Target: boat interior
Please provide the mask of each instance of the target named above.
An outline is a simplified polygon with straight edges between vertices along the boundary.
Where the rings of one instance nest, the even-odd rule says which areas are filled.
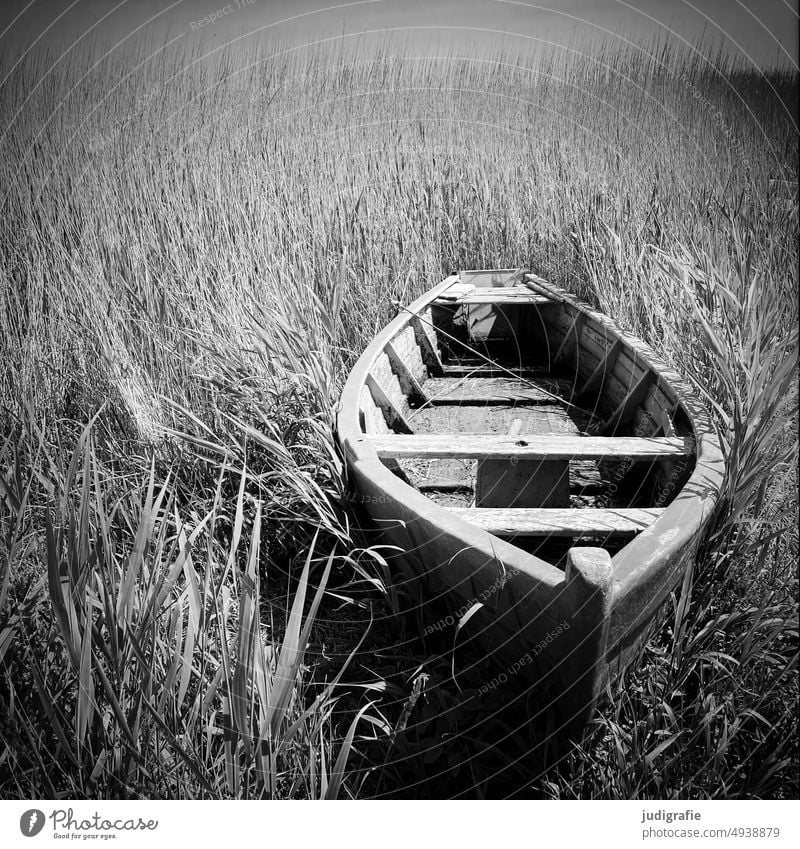
[[[695,462],[693,422],[669,382],[663,378],[648,349],[600,314],[522,270],[460,273],[388,340],[370,369],[360,396],[360,422],[385,466],[432,501],[491,533],[562,568],[567,550],[575,544],[601,546],[613,555],[661,515],[691,474]]]

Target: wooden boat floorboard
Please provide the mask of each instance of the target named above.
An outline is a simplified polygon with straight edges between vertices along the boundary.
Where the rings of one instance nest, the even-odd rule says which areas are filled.
[[[481,361],[463,359],[459,360],[449,360],[443,364],[444,376],[449,377],[514,377],[526,379],[551,378],[551,372],[545,367],[522,366],[512,361],[505,363],[488,363]]]
[[[613,535],[618,536],[632,536],[648,527],[663,513],[663,509],[607,509],[587,508],[583,509],[513,508],[469,508],[452,510],[456,515],[497,536],[509,537],[518,536],[557,536],[568,537]]]
[[[543,404],[513,406],[505,405],[428,405],[409,411],[408,421],[414,433],[495,433],[506,434],[517,419],[521,421],[519,432],[542,434],[568,433],[577,435],[586,429],[588,418],[579,412],[557,404]]]
[[[424,383],[424,390],[428,403],[436,405],[460,404],[473,405],[494,405],[551,404],[569,391],[571,382],[552,378],[541,378],[523,379],[509,376],[487,377],[448,377],[430,378]]]

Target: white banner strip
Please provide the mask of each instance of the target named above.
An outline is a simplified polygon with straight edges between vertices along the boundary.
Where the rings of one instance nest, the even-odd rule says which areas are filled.
[[[593,849],[650,846],[710,847],[715,846],[783,847],[800,845],[800,802],[635,802],[585,801],[543,802],[491,802],[377,801],[320,803],[308,802],[32,801],[1,801],[0,806],[0,847],[15,847],[90,842],[115,846],[226,847],[319,847],[323,849],[348,849],[368,845],[377,849],[445,847],[456,849],[502,849],[506,847],[589,846]]]

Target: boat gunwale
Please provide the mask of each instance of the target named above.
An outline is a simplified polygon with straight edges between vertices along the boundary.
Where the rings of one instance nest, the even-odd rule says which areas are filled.
[[[676,406],[680,406],[689,421],[695,437],[695,466],[690,476],[660,517],[613,557],[612,619],[618,619],[627,607],[637,608],[636,617],[644,625],[676,582],[668,577],[652,598],[638,604],[636,589],[655,583],[672,555],[677,555],[691,545],[711,516],[723,482],[724,464],[720,444],[708,414],[697,395],[681,376],[660,359],[649,345],[623,329],[612,319],[564,290],[549,284],[556,297],[606,328],[652,372]],[[484,551],[497,551],[499,559],[535,579],[553,587],[564,580],[564,573],[553,565],[469,523],[403,481],[384,466],[360,425],[359,416],[361,392],[374,365],[388,343],[443,292],[459,280],[459,275],[467,271],[449,275],[406,307],[373,338],[350,372],[342,392],[337,417],[337,437],[347,461],[354,464],[390,497],[467,544]],[[611,625],[608,650],[629,637],[631,623],[626,621],[624,629]],[[494,274],[514,269],[490,269]]]

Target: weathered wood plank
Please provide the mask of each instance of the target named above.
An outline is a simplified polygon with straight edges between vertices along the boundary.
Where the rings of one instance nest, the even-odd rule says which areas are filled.
[[[420,348],[413,329],[410,325],[406,325],[403,329],[392,337],[389,341],[395,351],[406,367],[421,385],[429,376],[428,368],[424,362]]]
[[[607,435],[613,435],[615,430],[631,421],[637,408],[642,404],[649,389],[656,376],[653,371],[648,371],[640,378],[636,384],[626,395],[603,424],[598,427],[598,432]]]
[[[625,346],[617,358],[614,370],[615,375],[619,378],[620,381],[629,385],[637,382],[643,375],[652,371],[639,352],[629,346],[628,340],[623,337],[623,342],[625,342]]]
[[[529,508],[478,508],[451,508],[451,512],[482,529],[497,536],[538,536],[571,537],[608,535],[621,536],[632,536],[640,532],[651,524],[663,513],[663,509],[638,509],[634,508],[614,509],[583,508],[579,509]]]
[[[569,388],[569,382],[552,379],[542,379],[526,380],[514,377],[504,376],[490,378],[482,377],[458,379],[454,377],[432,378],[425,382],[424,388],[430,403],[436,405],[447,405],[460,404],[464,405],[541,404],[552,404],[555,399],[562,397]]]
[[[405,434],[410,434],[413,432],[402,412],[401,412],[378,381],[371,375],[367,375],[366,384],[376,405],[382,410],[386,419],[388,425],[395,430]]]
[[[370,433],[389,433],[389,427],[382,411],[376,404],[368,386],[364,385],[361,391],[359,401],[359,407],[362,418],[362,426],[365,432]]]
[[[476,462],[456,459],[426,459],[414,458],[400,461],[408,473],[413,485],[420,490],[435,489],[473,489]]]
[[[673,410],[677,402],[677,398],[665,379],[662,374],[659,374],[659,379],[652,384],[645,398],[643,405],[644,409],[651,413],[652,417],[657,417],[660,410]]]
[[[408,415],[409,423],[416,433],[447,433],[506,434],[516,417],[524,420],[521,432],[543,434],[568,433],[578,434],[583,431],[565,408],[555,403],[550,405],[544,404],[511,406],[507,405],[426,405],[411,410]]]
[[[526,287],[506,287],[490,289],[475,289],[465,292],[453,292],[449,290],[441,295],[433,303],[437,305],[452,305],[456,306],[484,304],[501,305],[537,305],[550,303],[549,299],[533,292]]]
[[[411,316],[410,320],[424,361],[432,375],[439,376],[444,374],[443,365],[435,341],[435,331],[431,325],[431,315],[429,309],[426,315],[421,316],[417,315]]]
[[[405,414],[409,407],[408,400],[394,371],[385,350],[377,358],[370,372],[371,377],[379,384],[394,406],[401,414]]]
[[[611,345],[598,362],[594,369],[574,396],[578,399],[589,397],[593,393],[601,394],[607,377],[613,368],[615,360],[622,348],[623,344],[621,340],[617,339]]]
[[[526,273],[524,269],[515,269],[469,270],[459,270],[458,275],[458,283],[462,285],[472,285],[482,288],[510,287],[521,283]]]
[[[684,457],[692,452],[691,439],[680,437],[665,438],[609,437],[588,437],[568,435],[539,435],[522,434],[513,436],[470,434],[415,434],[411,435],[366,435],[379,457],[394,457],[401,458],[424,457],[476,459],[516,458],[521,459],[606,459],[615,457],[639,460]]]
[[[619,337],[612,326],[603,321],[605,317],[601,315],[594,315],[589,317],[583,331],[581,341],[581,346],[597,356],[602,356]]]
[[[423,402],[427,399],[427,394],[404,360],[398,353],[390,341],[387,343],[384,349],[393,370],[399,381],[402,391],[408,396],[415,397],[418,401]]]
[[[460,298],[474,291],[477,287],[472,283],[465,283],[461,281],[454,283],[442,292],[437,300],[442,299],[452,300]]]
[[[662,408],[651,412],[660,425],[660,432],[665,436],[673,436],[675,432],[674,430],[672,418],[672,409],[668,409]]]
[[[506,364],[499,362],[495,365],[484,361],[472,362],[444,363],[444,377],[510,377],[509,370],[516,377],[522,379],[530,379],[549,376],[550,370],[543,367],[533,367],[525,366],[521,367],[512,363]]]
[[[573,359],[574,355],[580,344],[582,330],[588,319],[587,315],[583,312],[577,311],[574,316],[573,320],[569,328],[565,333],[559,346],[552,358],[553,366],[556,367],[566,363]]]

